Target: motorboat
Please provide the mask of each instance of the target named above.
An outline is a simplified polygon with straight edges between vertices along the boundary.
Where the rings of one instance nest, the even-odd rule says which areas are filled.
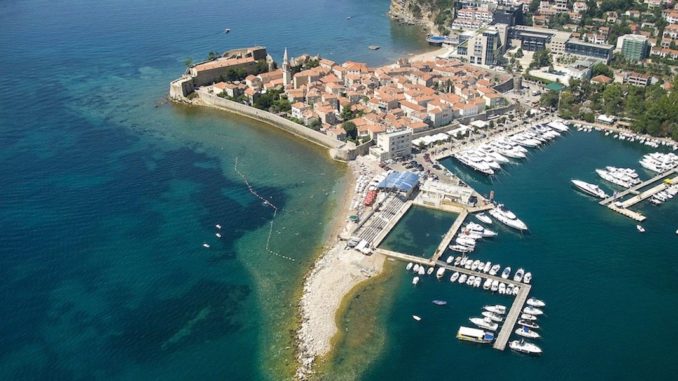
[[[421,265],[418,270],[418,274],[423,276],[426,273],[425,268],[423,265]]]
[[[444,267],[440,267],[437,271],[436,273],[436,277],[439,279],[442,278],[444,274],[446,269]]]
[[[450,245],[449,248],[454,251],[456,252],[463,253],[469,253],[473,251],[474,249],[473,247],[469,246],[468,246],[457,244],[453,245]]]
[[[594,184],[591,184],[580,180],[572,179],[571,181],[576,188],[589,195],[599,198],[603,199],[609,197],[601,188]]]
[[[501,278],[506,279],[510,276],[511,271],[511,267],[509,266],[504,269],[501,275]]]
[[[542,350],[537,346],[531,343],[527,342],[523,340],[514,340],[509,343],[509,347],[513,350],[519,352],[527,354],[538,355],[542,354]]]
[[[492,221],[490,217],[483,213],[479,213],[474,216],[480,221],[487,224],[492,224]]]
[[[489,211],[490,215],[505,225],[512,228],[516,229],[520,231],[529,230],[526,224],[515,216],[515,214],[508,210],[504,209],[501,204],[494,208]]]
[[[490,271],[491,266],[491,262],[488,261],[485,265],[482,271],[484,273],[488,273],[489,269]]]
[[[470,321],[477,326],[481,328],[489,330],[494,331],[498,328],[498,324],[492,321],[492,320],[488,318],[472,317],[474,318],[469,318],[469,322]]]
[[[484,229],[485,228],[481,225],[471,222],[464,226],[471,231],[482,232]]]
[[[512,295],[515,287],[513,284],[508,284],[506,290],[506,294],[508,295]]]
[[[473,261],[469,260],[468,260],[464,266],[465,269],[470,270],[473,264]]]
[[[499,282],[497,280],[493,280],[491,286],[491,291],[493,292],[497,292],[498,290]]]
[[[528,306],[524,308],[523,311],[524,312],[528,314],[535,315],[542,315],[543,313],[543,311],[535,307]]]
[[[459,278],[458,282],[461,284],[465,283],[468,277],[467,275],[462,273]]]
[[[530,321],[537,320],[537,317],[533,315],[526,313],[522,313],[520,316],[521,319],[528,320]]]
[[[459,266],[464,257],[465,256],[459,256],[455,258],[454,262],[454,266]]]
[[[419,276],[415,276],[412,281],[413,286],[414,285],[417,285],[418,284],[420,279]]]
[[[529,306],[538,307],[540,308],[545,306],[545,303],[542,301],[538,299],[534,298],[528,298],[526,302]]]
[[[493,281],[489,278],[487,278],[484,283],[483,285],[483,289],[486,290],[490,289],[492,282]]]
[[[517,295],[520,289],[520,287],[516,286],[515,286],[512,291],[513,296],[514,295]]]
[[[476,276],[475,281],[474,279],[473,287],[480,287],[480,286],[482,282],[482,278],[480,276]]]
[[[506,284],[504,283],[500,283],[499,286],[498,290],[499,294],[503,294],[502,295],[506,294]]]
[[[475,247],[476,242],[475,239],[474,239],[467,237],[462,236],[458,236],[455,240],[456,243],[460,245],[466,246]]]
[[[418,273],[420,265],[418,264],[414,264],[413,269],[414,272],[417,273]]]
[[[533,321],[524,320],[520,319],[522,320],[518,320],[518,324],[521,325],[534,329],[539,329],[540,327],[537,323]]]
[[[215,227],[218,229],[222,229],[222,226],[220,224],[216,224]]]
[[[494,237],[498,235],[498,233],[489,229],[485,228],[481,234],[483,238],[490,238]]]
[[[480,264],[480,261],[479,260],[475,260],[472,264],[471,270],[476,271],[478,268]]]
[[[480,313],[485,317],[490,318],[491,320],[496,322],[499,323],[503,322],[504,318],[501,316],[492,312],[486,311],[484,311]]]
[[[520,268],[516,271],[516,272],[513,278],[513,280],[517,282],[521,282],[523,278],[524,274],[524,269]]]
[[[414,264],[410,262],[410,263],[407,264],[406,269],[408,271],[412,269],[413,265]]]
[[[640,225],[638,225],[636,226],[638,231],[642,233],[646,232],[645,231],[645,229]]]
[[[430,275],[434,272],[435,268],[432,266],[428,268],[426,272],[428,274],[426,275]]]
[[[502,315],[506,313],[506,307],[502,305],[487,305],[482,308],[487,311],[496,313]]]
[[[210,248],[210,245],[206,243],[203,243],[202,247],[203,246],[205,248]]]
[[[595,169],[596,173],[604,180],[615,185],[617,185],[625,188],[629,188],[631,185],[630,183],[619,178],[615,176],[608,171],[603,169]]]
[[[515,330],[515,333],[520,336],[527,338],[541,338],[540,334],[535,331],[530,330],[527,326],[522,326]]]
[[[446,259],[446,263],[449,264],[451,264],[453,262],[454,258],[454,256],[448,256]]]
[[[222,238],[222,237],[221,233],[217,233],[219,232],[215,233],[215,236],[218,238]]]
[[[494,276],[498,272],[501,267],[500,264],[494,264],[496,265],[492,266],[489,272],[490,275]]]
[[[458,331],[456,337],[460,340],[468,341],[478,343],[491,343],[495,338],[494,333],[490,332],[486,332],[482,330],[474,328],[465,327],[461,326]]]
[[[468,285],[472,285],[475,279],[475,276],[472,275],[467,278],[466,284]]]
[[[421,317],[420,317],[416,315],[412,315],[412,318],[417,321],[421,321]]]
[[[450,282],[454,282],[453,283],[458,279],[460,275],[459,272],[454,272],[450,278]]]
[[[432,303],[439,306],[443,306],[447,304],[447,301],[441,300],[433,300]]]
[[[531,282],[532,276],[531,272],[526,272],[523,278],[523,282],[526,284],[529,284]]]

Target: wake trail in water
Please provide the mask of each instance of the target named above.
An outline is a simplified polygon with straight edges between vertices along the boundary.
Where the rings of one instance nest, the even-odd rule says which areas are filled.
[[[238,168],[238,157],[236,157],[234,167],[235,172],[242,178],[250,193],[256,197],[263,201],[263,205],[272,208],[274,212],[273,217],[270,222],[269,232],[266,243],[265,249],[268,253],[282,258],[294,262],[295,259],[281,254],[275,251],[270,248],[270,241],[272,236],[274,223],[275,219],[277,215],[278,208],[271,202],[257,193],[249,182],[247,178]]]

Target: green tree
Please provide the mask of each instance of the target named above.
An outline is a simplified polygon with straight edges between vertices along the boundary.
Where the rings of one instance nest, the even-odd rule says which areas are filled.
[[[612,70],[608,66],[603,63],[596,63],[592,68],[592,76],[603,75],[612,78],[614,77],[614,74]]]
[[[529,9],[530,13],[534,14],[539,8],[540,4],[540,0],[532,0],[529,5]]]
[[[357,137],[357,127],[354,123],[349,121],[342,124],[342,127],[346,133],[348,139],[355,140]]]
[[[215,51],[211,51],[208,53],[207,60],[211,61],[214,60],[215,60],[220,57],[220,53]]]
[[[540,101],[539,102],[541,106],[546,107],[556,107],[558,104],[558,99],[559,97],[558,92],[551,90],[547,92],[546,92],[540,97]]]
[[[515,57],[518,58],[518,59],[523,57],[524,55],[522,48],[518,48],[518,50],[516,52]]]
[[[551,57],[550,50],[547,49],[543,50],[539,50],[534,53],[532,62],[530,64],[530,68],[539,68],[544,67],[551,66],[553,62]]]
[[[313,118],[309,123],[308,127],[314,130],[318,131],[322,127],[322,123],[319,118]]]
[[[611,84],[606,86],[602,96],[603,98],[604,110],[606,114],[613,115],[619,115],[621,112],[621,107],[623,102],[622,95],[621,86],[617,84]]]

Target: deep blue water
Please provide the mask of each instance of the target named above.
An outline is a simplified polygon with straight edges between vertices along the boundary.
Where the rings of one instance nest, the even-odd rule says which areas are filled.
[[[0,176],[2,180],[0,204],[0,379],[279,379],[276,366],[292,357],[290,325],[295,313],[293,291],[298,288],[324,235],[324,225],[343,180],[344,169],[328,160],[324,151],[298,142],[281,132],[224,114],[169,105],[164,101],[170,80],[182,73],[185,58],[201,59],[208,51],[263,44],[278,58],[286,46],[292,55],[317,52],[335,60],[355,59],[378,65],[410,51],[427,49],[416,28],[391,25],[385,15],[389,1],[183,1],[58,1],[31,0],[0,2]],[[279,207],[270,244],[273,250],[297,260],[291,263],[264,250],[274,212],[251,194],[234,169],[235,159],[258,193]],[[222,224],[222,240],[215,238],[215,223]],[[377,53],[366,49],[371,43],[383,46]]]
[[[482,193],[496,192],[496,197],[528,224],[531,233],[522,235],[494,223],[492,227],[500,233],[497,238],[480,243],[471,257],[516,268],[523,267],[534,274],[531,294],[547,303],[546,314],[539,322],[543,339],[536,341],[545,352],[541,358],[533,358],[458,341],[455,337],[459,325],[470,326],[469,317],[480,316],[482,305],[500,303],[509,306],[513,299],[506,297],[428,277],[413,288],[402,263],[389,287],[396,293],[395,302],[383,312],[386,325],[384,350],[378,360],[368,368],[365,379],[397,379],[420,380],[451,377],[470,380],[495,378],[541,380],[636,379],[672,379],[678,370],[673,344],[678,338],[678,330],[673,318],[678,312],[677,296],[678,261],[675,231],[678,227],[678,203],[673,200],[659,207],[643,204],[639,208],[648,218],[643,224],[648,231],[642,235],[636,231],[635,222],[598,205],[595,200],[574,190],[568,182],[572,177],[602,184],[593,170],[608,165],[634,167],[644,179],[653,175],[643,170],[636,161],[651,149],[633,143],[621,142],[597,133],[586,134],[575,132],[540,150],[533,151],[526,161],[511,166],[491,181],[485,177],[470,173],[450,158],[442,163]],[[446,299],[449,303],[444,308],[430,303],[434,299]],[[419,323],[410,318],[413,313],[423,317]]]

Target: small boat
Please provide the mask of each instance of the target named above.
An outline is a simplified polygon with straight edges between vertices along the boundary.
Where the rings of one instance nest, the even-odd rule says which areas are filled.
[[[471,270],[476,271],[478,269],[480,262],[479,260],[476,260],[472,263]]]
[[[521,282],[523,278],[524,274],[524,269],[520,268],[516,271],[516,272],[513,279],[517,282]]]
[[[418,270],[418,274],[423,276],[424,274],[425,276],[425,267],[422,265],[421,265]]]
[[[482,282],[482,278],[479,276],[477,276],[474,281],[473,286],[474,287],[480,287],[480,286]]]
[[[504,284],[503,282],[499,284],[498,292],[503,295],[506,294],[506,284]]]
[[[426,272],[428,274],[426,275],[431,275],[434,271],[436,269],[432,266],[433,267],[429,267]]]
[[[468,277],[466,274],[461,274],[459,278],[458,282],[461,284],[465,283]]]
[[[467,285],[472,285],[475,280],[475,276],[471,275],[473,276],[469,276],[466,282]]]
[[[225,29],[224,30],[225,35],[226,34],[230,33],[231,29],[227,28]]]
[[[453,282],[457,281],[457,279],[458,279],[460,275],[459,272],[454,272],[450,278],[450,281]]]
[[[352,17],[351,16],[347,16],[346,19],[347,20],[351,20]]]
[[[417,276],[415,276],[412,281],[413,286],[414,285],[417,285],[419,281],[420,278]]]
[[[517,295],[520,289],[520,287],[516,286],[513,289],[512,293],[513,295]]]
[[[407,264],[406,269],[408,271],[412,269],[413,265],[414,264],[410,262],[410,263]]]
[[[432,303],[439,306],[443,306],[447,304],[447,301],[441,300],[433,300]]]
[[[537,320],[537,317],[533,315],[526,313],[524,313],[520,315],[520,318],[526,320],[532,321]]]
[[[492,283],[492,279],[488,278],[487,278],[484,283],[483,285],[483,289],[486,290],[490,289]]]
[[[216,237],[220,238],[223,236],[219,233],[215,233]]]
[[[418,273],[419,269],[420,264],[419,266],[419,264],[414,264],[413,269],[414,272],[417,273]]]
[[[501,275],[501,278],[506,279],[508,278],[511,272],[511,267],[506,267],[503,271]]]
[[[454,245],[450,245],[449,248],[454,251],[462,253],[469,253],[473,251],[474,249],[473,247],[461,245],[460,244],[456,244]]]
[[[533,315],[542,315],[543,313],[543,311],[539,309],[534,307],[528,306],[523,309],[523,312]]]
[[[546,304],[542,301],[538,299],[534,298],[528,298],[526,302],[529,306],[538,307],[544,307],[545,305]]]
[[[485,265],[482,271],[484,273],[488,273],[489,269],[490,271],[491,266],[491,262],[488,261]]]
[[[481,314],[485,317],[489,318],[494,321],[500,323],[504,321],[503,317],[499,315],[492,312],[486,311],[481,312]]]
[[[203,246],[205,248],[210,248],[210,245],[206,243],[203,243],[202,247]]]
[[[486,332],[479,329],[460,326],[456,337],[460,340],[468,341],[478,343],[491,343],[495,338],[494,333],[490,332]]]
[[[454,266],[459,266],[464,257],[462,256],[458,256],[460,257],[456,257],[454,261]]]
[[[216,224],[215,226],[217,229],[221,229],[222,228],[220,224]]]
[[[532,276],[531,272],[526,272],[523,278],[523,282],[527,284],[529,284],[531,282]]]
[[[518,324],[534,329],[538,329],[541,327],[533,321],[524,320],[520,319],[522,320],[518,320]]]
[[[498,290],[499,282],[497,280],[493,280],[491,284],[491,291],[493,292],[497,292]]]
[[[528,338],[540,338],[541,336],[537,332],[530,330],[527,326],[523,326],[515,330],[516,335],[522,336]]]
[[[537,355],[541,355],[542,351],[539,347],[531,343],[527,342],[523,340],[510,341],[509,346],[512,350],[523,353]]]
[[[487,224],[492,224],[492,221],[490,217],[483,213],[480,213],[475,215],[475,217],[480,221]]]
[[[478,327],[494,331],[498,328],[498,324],[492,321],[492,320],[488,318],[472,317],[474,318],[469,318],[469,322],[470,321]]]
[[[501,265],[499,264],[494,264],[496,265],[492,266],[489,272],[489,274],[494,276],[498,272],[501,267]]]
[[[445,272],[445,268],[444,267],[440,267],[437,271],[436,273],[436,277],[439,279],[442,278]]]
[[[453,262],[454,258],[454,256],[448,256],[446,260],[447,265],[448,264],[451,264]]]
[[[378,45],[370,45],[367,47],[371,50],[376,50],[380,49],[380,46]]]
[[[417,321],[421,321],[421,317],[420,317],[416,315],[412,315],[412,318]]]
[[[642,233],[646,231],[645,230],[641,225],[638,225],[636,226],[638,231]]]
[[[484,310],[496,313],[502,315],[506,313],[506,307],[502,305],[487,305],[483,307]]]

